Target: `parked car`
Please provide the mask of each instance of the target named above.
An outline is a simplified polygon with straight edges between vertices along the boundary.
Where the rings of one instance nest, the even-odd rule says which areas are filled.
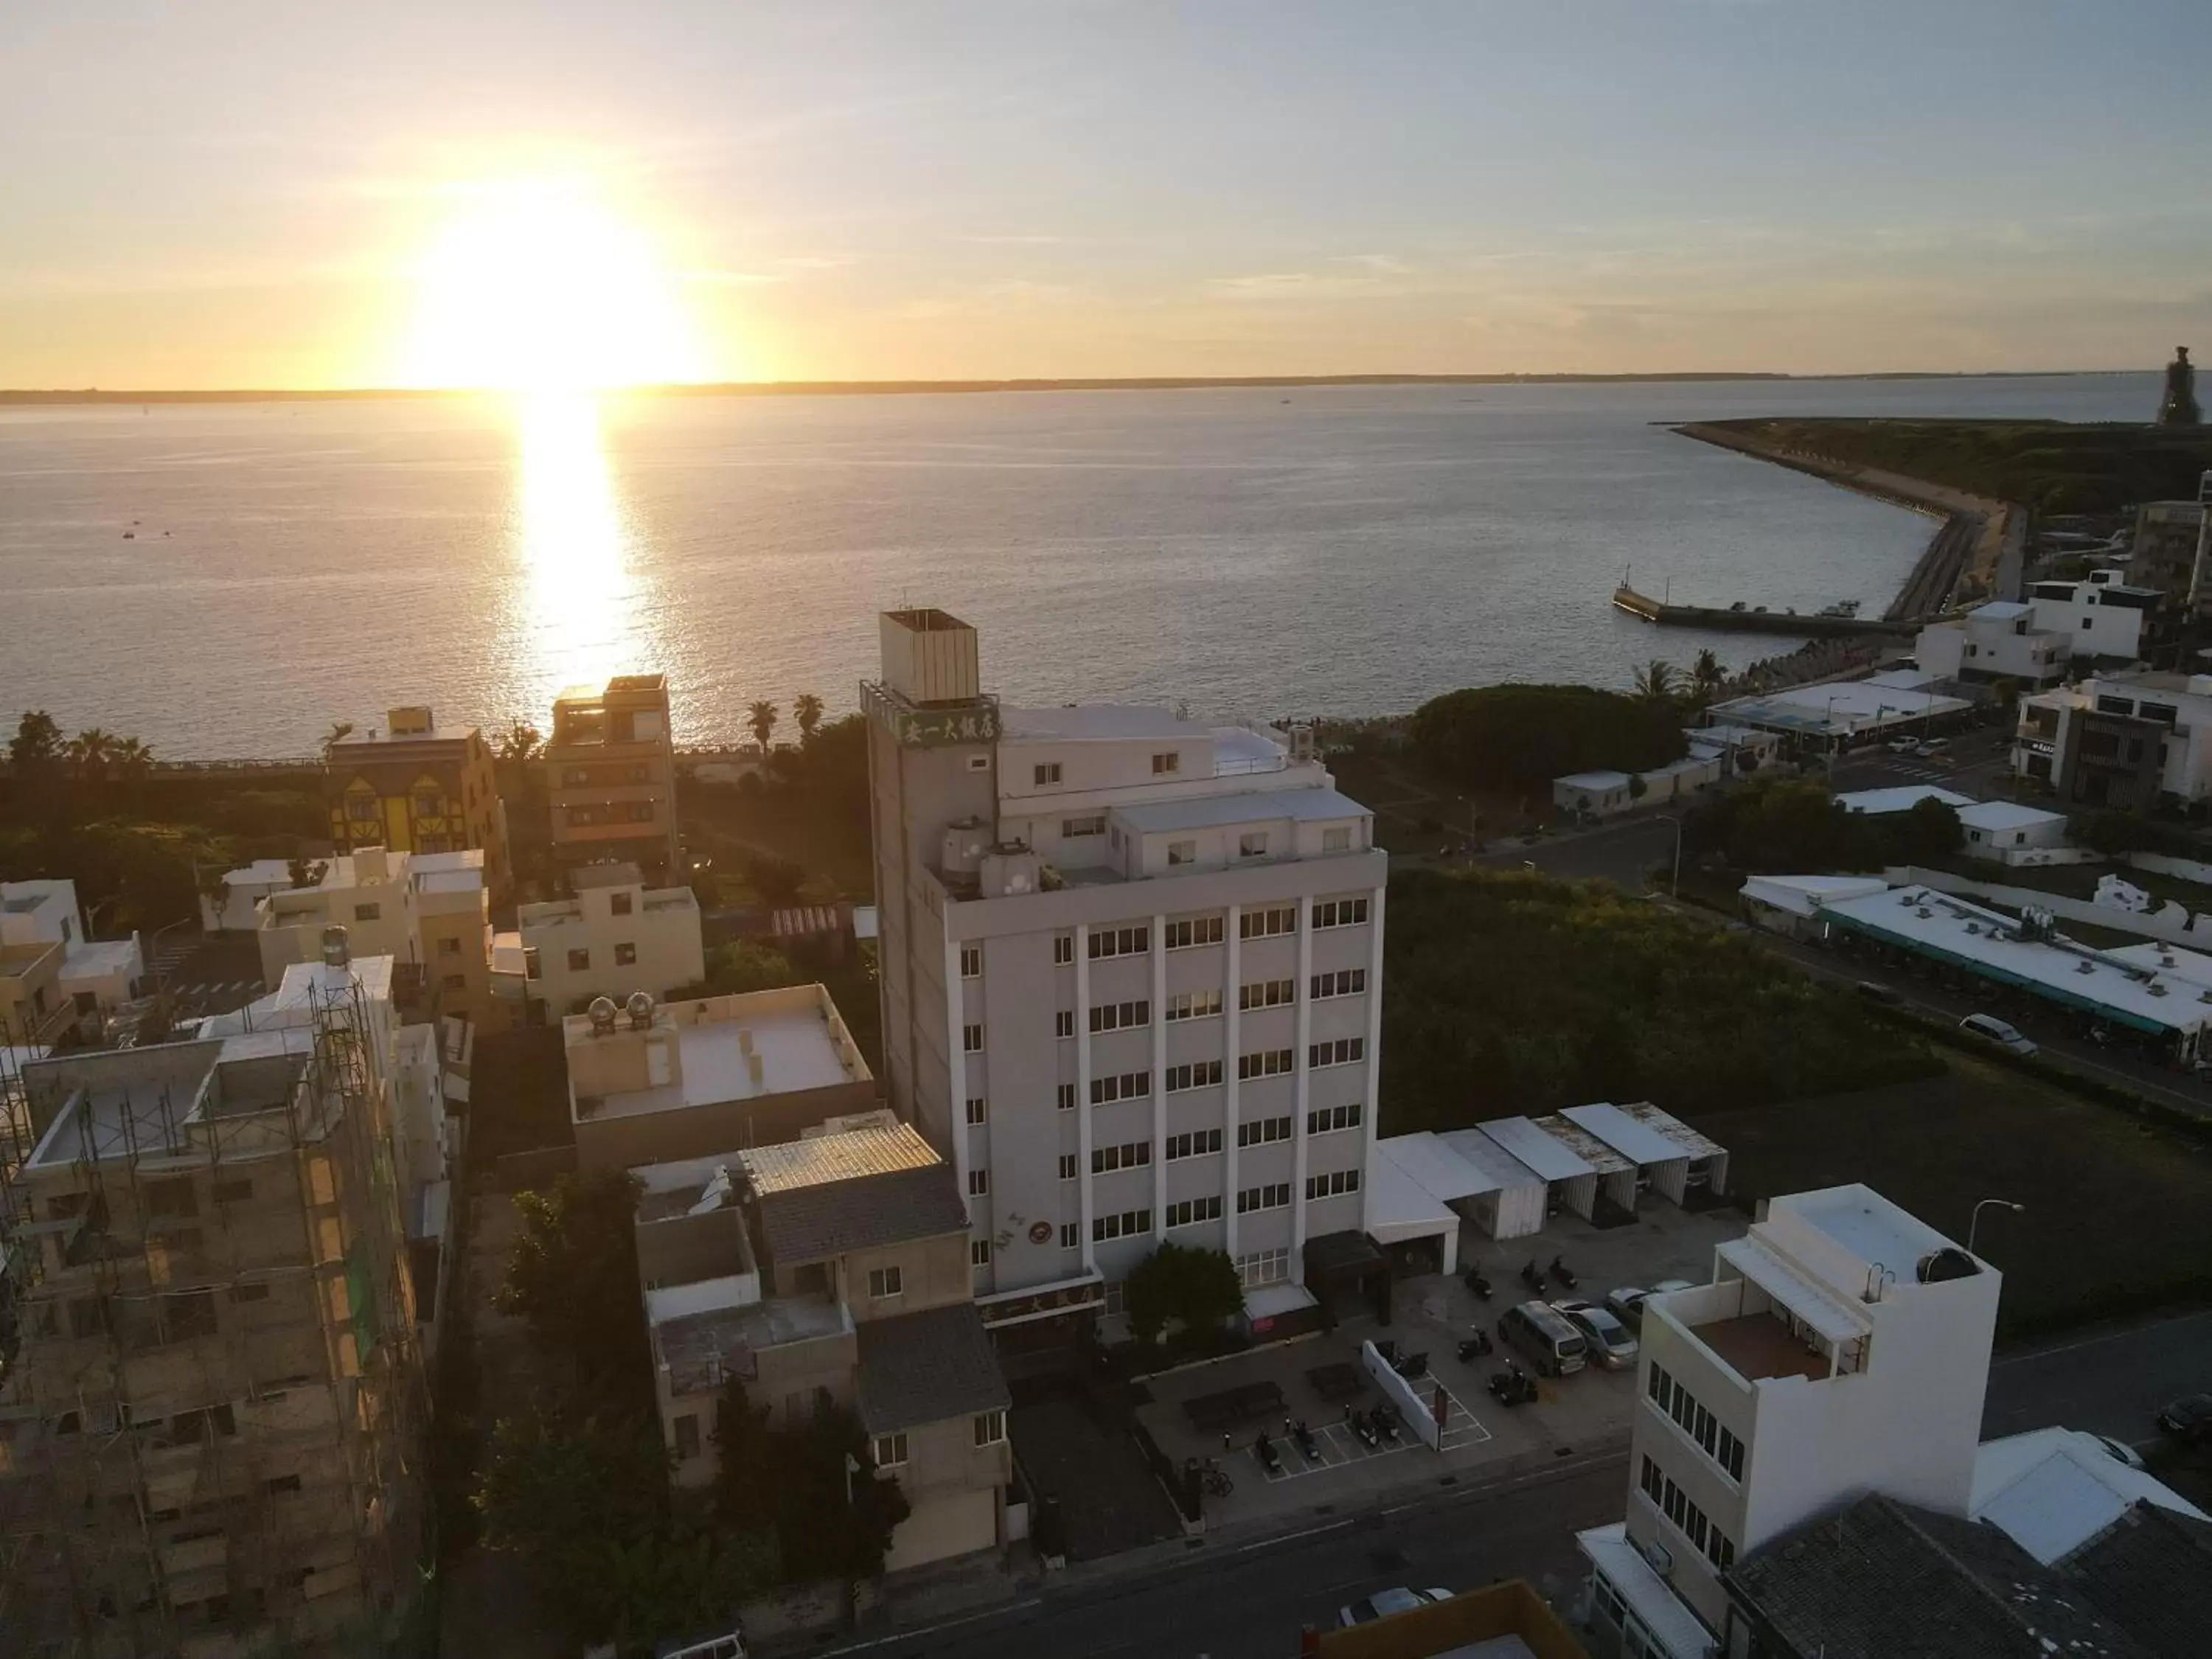
[[[2132,1445],[2115,1437],[2093,1433],[2092,1437],[2114,1459],[2130,1468],[2140,1470],[2145,1467],[2143,1458]]]
[[[1915,753],[1919,746],[1918,740],[1910,737],[1899,737],[1887,741],[1883,746],[1887,751],[1894,754],[1905,755]]]
[[[1674,1291],[1696,1288],[1692,1281],[1675,1278],[1659,1280],[1651,1287],[1649,1295],[1658,1296]]]
[[[1510,1309],[1499,1322],[1500,1339],[1524,1353],[1540,1374],[1557,1377],[1584,1368],[1589,1346],[1581,1332],[1547,1302],[1531,1299]]]
[[[1452,1598],[1454,1593],[1443,1588],[1416,1589],[1396,1587],[1378,1591],[1340,1608],[1340,1627],[1347,1628]]]
[[[1916,755],[1923,757],[1933,757],[1942,754],[1948,749],[1948,740],[1942,737],[1932,737],[1917,743],[1913,751]]]
[[[1651,1291],[1643,1288],[1625,1286],[1608,1291],[1603,1300],[1603,1306],[1630,1331],[1639,1331],[1644,1302]]]
[[[1869,1001],[1885,1006],[1900,1006],[1904,1000],[1900,993],[1890,987],[1875,981],[1861,981],[1855,985],[1855,991],[1860,997]]]
[[[2156,1423],[2160,1430],[2189,1445],[2212,1443],[2212,1394],[2196,1394],[2174,1400],[2157,1413]]]
[[[2038,1053],[2038,1046],[2008,1022],[1987,1013],[1974,1013],[1960,1021],[1959,1030],[2018,1055],[2031,1056]]]
[[[1611,1370],[1633,1369],[1639,1352],[1638,1340],[1618,1318],[1604,1308],[1583,1300],[1555,1301],[1553,1307],[1582,1333],[1589,1346],[1589,1351],[1601,1366]]]

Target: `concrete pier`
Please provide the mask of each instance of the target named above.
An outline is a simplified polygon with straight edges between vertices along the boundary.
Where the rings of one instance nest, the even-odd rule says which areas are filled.
[[[1615,608],[1655,624],[1794,637],[1910,636],[1919,626],[1918,619],[1865,618],[1759,610],[1677,605],[1651,599],[1624,583],[1615,588],[1611,600]]]

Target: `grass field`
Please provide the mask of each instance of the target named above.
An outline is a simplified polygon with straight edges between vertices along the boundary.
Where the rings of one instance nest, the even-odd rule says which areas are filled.
[[[2139,1123],[2120,1113],[1976,1060],[1954,1057],[1944,1075],[1872,1091],[1706,1114],[1695,1124],[1731,1152],[1730,1185],[1747,1198],[1862,1181],[1963,1243],[1975,1200],[1995,1196],[2027,1205],[2025,1214],[1985,1211],[1977,1250],[2006,1274],[2000,1325],[2014,1336],[2157,1306],[2212,1299],[2212,1149]]]

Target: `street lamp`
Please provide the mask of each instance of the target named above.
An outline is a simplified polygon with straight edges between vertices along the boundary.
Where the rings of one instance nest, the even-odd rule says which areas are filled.
[[[2006,1208],[2016,1213],[2024,1212],[2026,1206],[1998,1198],[1989,1198],[1978,1201],[1973,1207],[1966,1249],[1969,1255],[1974,1254],[1974,1243],[1981,1212],[1986,1207],[1996,1206]]]
[[[1666,814],[1654,814],[1654,820],[1671,824],[1674,831],[1673,860],[1669,897],[1679,898],[1679,878],[1682,849],[1683,823],[1680,817]]]

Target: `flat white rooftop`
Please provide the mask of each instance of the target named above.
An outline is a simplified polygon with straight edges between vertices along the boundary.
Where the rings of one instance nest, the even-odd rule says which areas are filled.
[[[1908,811],[1923,800],[1933,799],[1962,811],[1977,804],[1970,797],[1932,785],[1913,785],[1844,793],[1835,797],[1836,802],[1852,815],[1881,816]]]
[[[1100,703],[1052,708],[1000,708],[1002,741],[1107,742],[1132,740],[1204,738],[1211,734],[1211,728],[1174,714],[1170,709],[1155,706]]]
[[[1887,890],[1887,883],[1881,876],[1847,876],[1815,874],[1799,876],[1752,876],[1740,890],[1743,897],[1803,917],[1810,917],[1820,908],[1839,900],[1879,895]]]
[[[1991,801],[1972,804],[1959,809],[1958,815],[1962,825],[1993,832],[2029,829],[2064,821],[2064,815],[2008,801]]]
[[[833,1086],[850,1081],[835,1041],[817,1012],[811,1007],[748,1013],[743,1021],[718,1021],[676,1027],[679,1052],[679,1080],[652,1088],[607,1094],[591,1115],[596,1118],[621,1117],[752,1099]],[[762,1077],[756,1084],[740,1041],[742,1032],[750,1032],[753,1052],[762,1058]]]
[[[1884,684],[1878,676],[1873,679],[1813,684],[1735,700],[1717,706],[1715,712],[1731,721],[1795,732],[1839,736],[1876,731],[1967,710],[1972,706],[1966,700],[1938,696],[1906,685]]]
[[[2151,1474],[2122,1463],[2093,1434],[2053,1426],[1984,1443],[1977,1452],[1968,1511],[1971,1518],[1994,1524],[2046,1565],[2073,1551],[2118,1519],[2135,1503],[2142,1502],[2203,1521],[2205,1513]]]
[[[1366,817],[1369,809],[1332,788],[1301,788],[1201,796],[1118,806],[1113,814],[1140,834],[1170,833],[1267,820],[1336,821]]]
[[[1956,1247],[1943,1233],[1864,1185],[1853,1184],[1776,1197],[1770,1203],[1769,1216],[1783,1212],[1794,1216],[1842,1247],[1864,1264],[1885,1266],[1905,1279],[1924,1256],[1938,1249]]]
[[[1554,780],[1555,785],[1572,788],[1603,793],[1626,787],[1632,781],[1629,773],[1613,770],[1596,770],[1560,776]]]
[[[114,940],[88,941],[70,947],[65,954],[61,976],[64,980],[104,978],[128,972],[140,962],[138,946],[135,940]]]

